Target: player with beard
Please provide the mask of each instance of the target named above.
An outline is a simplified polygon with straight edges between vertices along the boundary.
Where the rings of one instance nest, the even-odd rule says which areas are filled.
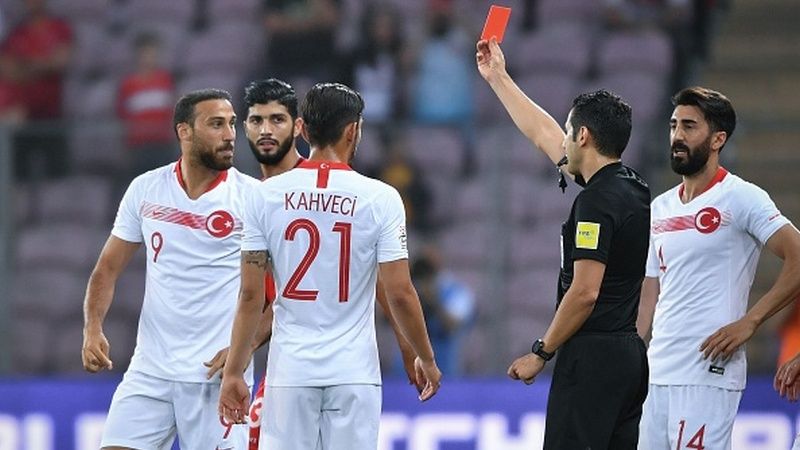
[[[649,390],[642,415],[639,448],[645,450],[730,449],[732,428],[745,383],[746,367],[744,344],[764,321],[792,301],[800,290],[800,233],[780,212],[765,191],[720,167],[719,155],[736,127],[736,116],[730,101],[720,93],[703,87],[692,87],[680,91],[673,98],[674,109],[670,120],[671,168],[682,177],[682,183],[654,199],[651,206],[651,234],[646,276],[642,289],[638,326],[641,336],[647,334],[652,322],[652,338],[648,351],[650,369]],[[772,287],[747,311],[748,298],[760,252],[764,246],[784,261],[782,269]]]
[[[101,446],[105,449],[142,449],[169,448],[176,436],[182,448],[244,448],[247,438],[246,427],[224,427],[216,412],[221,376],[207,377],[202,362],[211,359],[215,350],[228,345],[239,291],[240,251],[242,240],[242,211],[247,193],[258,186],[258,181],[233,168],[236,117],[232,107],[230,94],[222,90],[208,89],[185,94],[176,104],[173,121],[181,152],[180,160],[140,175],[131,183],[121,202],[113,228],[88,282],[84,305],[85,322],[82,356],[85,369],[92,373],[112,368],[108,342],[103,331],[103,322],[113,298],[116,281],[137,249],[144,243],[147,258],[145,295],[139,322],[136,348],[129,367],[114,394],[105,425]],[[252,380],[251,368],[246,376]]]
[[[250,149],[258,162],[264,179],[279,175],[296,167],[303,159],[297,151],[295,143],[300,133],[301,123],[298,117],[298,101],[294,89],[286,82],[274,78],[253,81],[246,87],[244,99],[247,112],[244,122],[245,133]],[[388,307],[382,286],[378,285],[377,300],[393,329],[402,353],[404,366],[410,382],[416,383],[413,364],[415,356],[410,345],[402,335]],[[268,341],[271,334],[272,309],[270,304],[275,298],[275,284],[270,272],[266,272],[265,288],[266,302],[263,311],[262,323],[257,328],[253,342],[253,352]],[[251,406],[249,418],[250,425],[249,449],[257,450],[260,427],[260,413],[265,386],[263,378],[257,389]],[[224,367],[228,351],[228,347],[218,352],[213,359],[204,364],[209,368],[207,376],[211,378]]]

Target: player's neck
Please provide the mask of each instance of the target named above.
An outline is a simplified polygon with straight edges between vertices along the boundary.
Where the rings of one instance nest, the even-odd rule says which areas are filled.
[[[611,158],[594,151],[592,152],[586,152],[582,166],[580,169],[581,174],[586,182],[587,182],[602,168],[610,164],[620,162],[620,158]]]
[[[261,173],[264,179],[276,176],[288,171],[296,167],[300,159],[300,156],[294,146],[284,157],[279,163],[274,165],[260,164]]]
[[[335,146],[317,147],[312,147],[310,150],[309,160],[316,161],[331,161],[336,162],[349,163],[349,151],[339,144]]]
[[[181,185],[189,198],[195,200],[210,189],[220,176],[221,171],[210,169],[198,161],[191,161],[187,158],[181,158],[179,162],[180,166],[180,170],[179,174]]]
[[[718,160],[712,161],[710,158],[709,160],[703,169],[692,175],[682,177],[683,181],[681,192],[681,201],[684,203],[688,203],[707,190],[709,185],[717,174],[720,166]]]

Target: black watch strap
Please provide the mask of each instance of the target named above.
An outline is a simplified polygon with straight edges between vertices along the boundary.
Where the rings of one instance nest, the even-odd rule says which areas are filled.
[[[537,339],[532,345],[531,351],[535,354],[540,357],[545,361],[551,360],[555,356],[555,352],[548,353],[544,349],[544,343],[542,339]]]

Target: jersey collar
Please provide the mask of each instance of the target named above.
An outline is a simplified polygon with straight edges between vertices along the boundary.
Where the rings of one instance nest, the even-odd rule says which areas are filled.
[[[314,169],[318,169],[347,170],[352,170],[352,168],[346,163],[334,161],[312,160],[303,160],[296,166],[299,168]]]
[[[228,170],[220,171],[218,175],[203,193],[205,194],[213,189],[223,182],[227,180],[228,174]],[[175,171],[178,183],[184,190],[186,190],[186,186],[183,178],[181,166],[182,156],[176,163],[174,171]]]
[[[729,172],[724,168],[720,166],[717,171],[715,175],[706,187],[699,193],[694,197],[696,197],[704,193],[710,189],[715,185],[723,181],[726,176]],[[679,188],[678,193],[679,199],[683,198],[684,191],[686,186],[682,183]]]

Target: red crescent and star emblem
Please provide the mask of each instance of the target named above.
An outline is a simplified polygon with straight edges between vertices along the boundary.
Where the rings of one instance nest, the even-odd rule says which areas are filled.
[[[234,217],[228,212],[223,210],[219,210],[212,213],[207,217],[205,225],[208,233],[217,238],[224,238],[232,233],[234,226]]]
[[[707,207],[700,210],[695,216],[694,224],[696,229],[701,233],[705,234],[709,234],[715,231],[720,227],[722,220],[720,212],[716,209],[712,207]]]

